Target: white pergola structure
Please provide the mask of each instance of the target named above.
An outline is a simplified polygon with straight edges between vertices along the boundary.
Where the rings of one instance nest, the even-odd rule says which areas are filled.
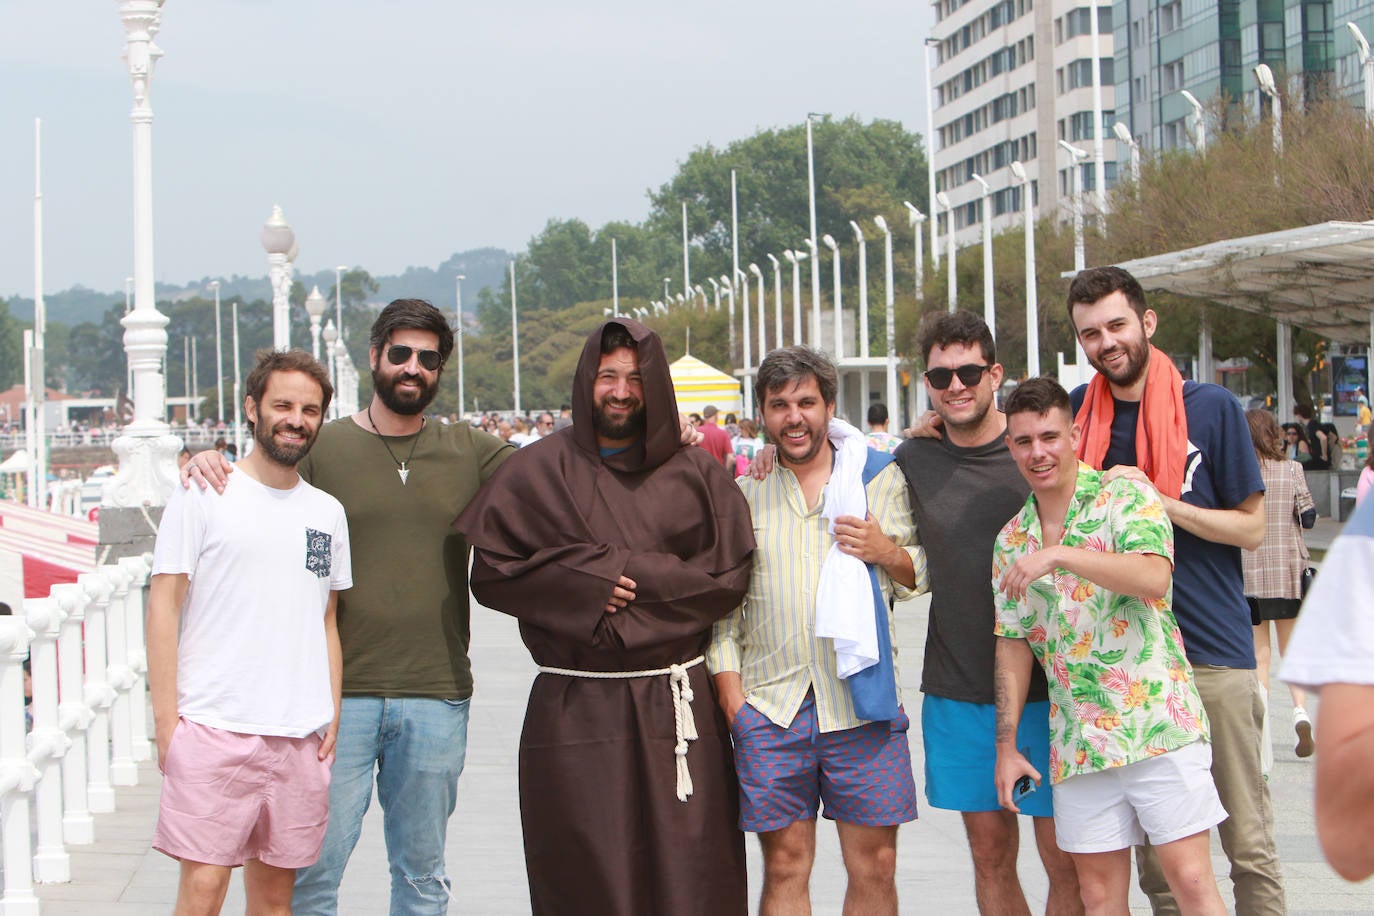
[[[1281,421],[1292,420],[1291,343],[1289,328],[1297,326],[1334,341],[1368,344],[1374,355],[1374,220],[1364,222],[1335,221],[1215,243],[1121,263],[1147,290],[1162,290],[1269,317],[1278,321],[1278,404]],[[1366,379],[1367,392],[1374,379]]]

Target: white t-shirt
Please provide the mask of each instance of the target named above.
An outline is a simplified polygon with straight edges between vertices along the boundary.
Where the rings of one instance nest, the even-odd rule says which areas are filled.
[[[183,612],[178,649],[178,714],[198,723],[238,733],[302,737],[328,726],[334,715],[324,623],[329,593],[352,587],[346,514],[337,499],[301,480],[292,490],[271,489],[242,471],[230,475],[224,494],[176,487],[163,515],[154,551],[153,574],[189,574],[190,584]]]
[[[1281,679],[1296,686],[1315,691],[1325,684],[1340,683],[1359,685],[1374,684],[1374,500],[1365,500],[1323,557],[1319,572],[1305,600],[1282,664]]]

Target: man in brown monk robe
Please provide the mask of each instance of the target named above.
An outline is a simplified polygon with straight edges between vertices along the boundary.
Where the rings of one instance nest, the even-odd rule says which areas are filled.
[[[475,548],[471,590],[481,603],[519,618],[521,636],[542,672],[533,684],[520,745],[520,802],[532,906],[535,914],[745,914],[747,903],[744,845],[737,824],[737,786],[727,728],[702,657],[714,622],[737,607],[748,587],[754,543],[748,505],[726,471],[705,450],[681,446],[677,408],[664,349],[657,335],[635,321],[614,317],[589,336],[574,377],[573,424],[510,457],[454,524]]]

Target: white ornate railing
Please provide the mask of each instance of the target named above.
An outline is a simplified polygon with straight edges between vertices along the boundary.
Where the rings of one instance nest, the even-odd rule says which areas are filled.
[[[138,762],[152,758],[146,711],[146,658],[143,623],[150,554],[100,566],[96,572],[80,574],[76,583],[54,585],[47,597],[25,599],[22,616],[0,617],[0,840],[3,844],[4,886],[0,904],[2,916],[36,916],[40,911],[33,884],[71,881],[69,846],[91,844],[95,838],[93,814],[115,810],[115,787],[138,783]],[[22,665],[29,657],[32,683],[32,729],[26,733]]]

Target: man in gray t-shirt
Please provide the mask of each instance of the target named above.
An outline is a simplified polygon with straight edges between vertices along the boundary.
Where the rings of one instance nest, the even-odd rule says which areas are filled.
[[[992,404],[1003,374],[987,324],[968,311],[932,313],[921,327],[918,342],[926,364],[925,385],[938,419],[917,427],[895,453],[908,484],[928,564],[932,595],[922,678],[922,718],[926,795],[932,807],[961,811],[974,860],[977,901],[982,912],[1025,912],[1027,905],[1016,872],[1019,827],[1016,815],[1000,807],[994,780],[996,723],[993,687],[995,645],[991,561],[994,542],[1003,525],[1020,511],[1029,491],[1004,442],[1006,419]],[[1047,787],[1019,802],[1022,813],[1032,815],[1038,848],[1050,879],[1049,912],[1082,912],[1073,862],[1056,847],[1050,791]],[[1035,668],[1016,742],[1042,773],[1049,772],[1048,705],[1044,673]]]

